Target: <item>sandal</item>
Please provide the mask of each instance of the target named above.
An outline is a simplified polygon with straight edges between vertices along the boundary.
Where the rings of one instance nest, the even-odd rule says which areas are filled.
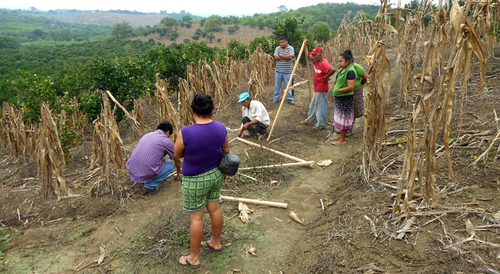
[[[206,242],[201,242],[201,246],[206,247],[211,251],[214,251],[219,252],[223,250],[224,248],[225,247],[221,245],[221,248],[217,249],[211,246],[208,242],[209,241],[204,241]]]
[[[188,260],[187,257],[189,256],[181,256],[178,261],[178,265],[179,264],[182,266],[188,267],[193,269],[197,269],[201,267],[201,264],[196,265],[192,265]],[[186,264],[181,263],[180,259],[181,260],[185,260],[184,261]]]
[[[339,142],[338,140],[330,143],[333,145],[338,146],[346,144],[345,140],[344,142]]]

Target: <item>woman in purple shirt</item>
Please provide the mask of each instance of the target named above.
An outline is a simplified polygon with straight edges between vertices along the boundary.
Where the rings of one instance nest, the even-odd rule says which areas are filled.
[[[219,251],[223,249],[220,238],[223,221],[223,216],[218,202],[220,195],[221,187],[225,177],[217,166],[223,148],[228,153],[230,149],[226,129],[221,122],[212,120],[214,105],[210,95],[196,94],[191,104],[192,112],[195,124],[182,128],[177,138],[174,148],[174,154],[176,158],[184,158],[182,169],[183,176],[182,181],[182,189],[183,209],[189,213],[190,219],[190,254],[179,258],[178,263],[189,268],[197,268],[201,266],[199,258],[200,247],[203,246],[211,250]],[[203,231],[203,218],[205,206],[208,211],[211,219],[212,233],[211,239],[202,243]]]

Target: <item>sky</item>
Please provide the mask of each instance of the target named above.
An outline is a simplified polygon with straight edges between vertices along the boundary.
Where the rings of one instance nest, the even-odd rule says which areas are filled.
[[[126,10],[144,12],[153,12],[157,13],[161,10],[165,10],[169,13],[179,13],[183,10],[194,15],[201,15],[205,16],[215,14],[224,16],[231,15],[252,15],[256,13],[261,13],[265,14],[279,11],[277,6],[284,5],[290,9],[297,9],[301,7],[310,6],[322,3],[344,3],[348,1],[336,0],[330,1],[312,0],[308,1],[300,0],[259,0],[241,1],[217,0],[213,1],[207,0],[194,0],[182,1],[172,0],[168,1],[148,0],[135,0],[131,1],[117,0],[82,0],[78,1],[66,0],[0,0],[0,8],[15,9],[27,9],[31,7],[35,7],[39,10],[72,9],[83,10]],[[376,0],[351,0],[350,2],[360,4],[371,4],[380,5],[380,2]],[[397,3],[397,0],[389,0],[393,3]],[[402,3],[408,2],[410,0],[402,0]]]

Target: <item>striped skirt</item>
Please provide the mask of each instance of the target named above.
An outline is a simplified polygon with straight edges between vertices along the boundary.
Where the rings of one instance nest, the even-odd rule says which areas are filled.
[[[349,95],[347,96],[343,96],[335,97],[334,125],[337,130],[349,130],[353,128],[354,120],[354,105],[353,101],[354,101],[353,95]]]

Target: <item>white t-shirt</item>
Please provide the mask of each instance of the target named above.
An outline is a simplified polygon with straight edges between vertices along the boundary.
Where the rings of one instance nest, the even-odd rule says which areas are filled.
[[[262,103],[258,101],[254,100],[251,100],[249,107],[249,109],[242,105],[242,117],[247,117],[252,121],[256,119],[260,122],[261,122],[267,126],[269,126],[270,122],[270,118],[268,113],[266,109]]]

